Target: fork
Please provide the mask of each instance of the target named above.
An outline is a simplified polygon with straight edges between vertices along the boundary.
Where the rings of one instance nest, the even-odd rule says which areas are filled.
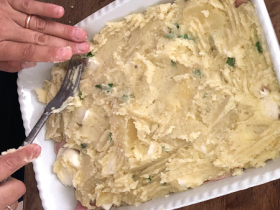
[[[22,145],[23,146],[33,143],[34,140],[43,126],[50,115],[54,113],[58,113],[65,109],[69,104],[70,103],[66,100],[70,97],[74,95],[79,85],[82,71],[86,62],[84,59],[76,60],[72,58],[70,61],[67,72],[64,79],[61,87],[56,96],[49,102],[45,108],[44,112],[25,140]]]

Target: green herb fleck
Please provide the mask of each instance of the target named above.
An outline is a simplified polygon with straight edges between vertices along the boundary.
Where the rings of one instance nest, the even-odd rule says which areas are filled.
[[[78,93],[80,100],[84,101],[82,100],[85,100],[86,96],[83,96],[82,92],[80,91],[79,90],[79,95]]]
[[[152,181],[150,180],[152,180],[150,176],[146,179],[150,182]]]
[[[135,180],[135,174],[133,174],[132,177],[133,180]]]
[[[112,142],[112,134],[111,131],[108,137],[108,141],[111,142]]]
[[[192,37],[187,34],[182,35],[184,36],[180,35],[179,34],[178,38],[188,39],[189,40],[194,40],[191,38]]]
[[[101,89],[102,90],[103,89],[101,84],[99,84],[94,87]]]
[[[255,46],[256,46],[259,53],[263,53],[263,50],[261,45],[259,41],[258,41]]]
[[[106,92],[109,93],[111,90],[113,86],[113,84],[111,83],[109,83],[106,88]]]
[[[165,182],[161,185],[165,186],[167,183]]]
[[[180,27],[178,23],[175,24],[175,25],[178,30]]]
[[[204,97],[205,99],[208,95],[207,91],[204,95]]]
[[[165,34],[165,37],[169,39],[173,39],[174,38],[174,34]]]
[[[202,74],[200,70],[193,70],[193,73],[201,78],[202,76]]]
[[[129,97],[128,95],[123,95],[121,98],[121,99],[124,103],[128,101]]]
[[[164,146],[163,145],[162,150],[168,152],[168,149]]]
[[[85,56],[90,57],[94,57],[96,55],[92,54],[92,52],[90,52]]]
[[[86,143],[81,143],[81,148],[84,149],[88,146],[87,145]]]
[[[172,67],[177,67],[177,63],[175,61],[171,60],[171,63]]]
[[[107,86],[100,84],[96,85],[95,87],[105,91],[108,92],[106,93],[110,92],[113,86],[112,82],[111,84],[110,82]]]
[[[226,62],[228,65],[234,67],[235,65],[235,58],[231,58],[229,56]]]

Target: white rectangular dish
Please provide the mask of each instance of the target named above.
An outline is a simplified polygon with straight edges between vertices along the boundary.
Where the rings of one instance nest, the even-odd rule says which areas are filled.
[[[255,186],[280,178],[280,158],[273,161],[269,161],[266,166],[262,168],[246,170],[242,176],[232,177],[216,182],[202,185],[201,187],[184,192],[173,194],[165,198],[156,199],[143,204],[137,207],[121,207],[116,209],[121,210],[169,210],[189,205]],[[53,141],[46,141],[45,138],[45,127],[39,134],[35,141],[43,148],[41,157],[34,162],[34,168],[44,210],[75,210],[76,202],[73,189],[64,187],[58,180],[55,174],[52,173],[52,165],[55,159],[55,155],[53,147]],[[18,80],[18,88],[19,100],[26,134],[28,134],[41,115],[44,109],[44,105],[38,101],[34,89],[41,86],[45,80],[50,79],[50,71],[53,64],[47,63],[40,63],[34,68],[24,70],[19,73]],[[131,13],[144,12],[145,8],[152,5],[163,3],[172,2],[172,0],[117,0],[80,22],[77,26],[85,29],[90,37],[99,32],[101,28],[106,24],[104,22],[118,20]],[[280,51],[279,46],[272,24],[265,6],[264,0],[251,0],[254,4],[261,22],[279,82],[280,82]]]

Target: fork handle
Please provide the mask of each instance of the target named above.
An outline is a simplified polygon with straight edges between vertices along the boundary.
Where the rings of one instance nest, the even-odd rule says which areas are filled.
[[[51,114],[51,112],[46,110],[44,112],[38,121],[29,134],[25,140],[22,145],[23,146],[33,143],[34,140],[38,134],[48,118]]]

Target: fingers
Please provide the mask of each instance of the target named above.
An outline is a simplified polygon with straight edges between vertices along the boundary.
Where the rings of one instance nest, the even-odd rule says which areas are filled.
[[[18,201],[14,202],[14,203],[9,205],[9,206],[12,210],[16,210],[18,206]],[[9,210],[7,207],[3,210]]]
[[[0,61],[4,61],[1,59],[5,59],[5,61],[11,61],[16,60],[20,61],[39,62],[62,62],[68,60],[73,56],[71,47],[63,47],[61,48],[57,47],[41,46],[32,44],[20,43],[13,42],[9,41],[0,42]]]
[[[235,3],[235,5],[237,8],[241,6],[243,3],[247,3],[249,1],[245,0],[236,0]]]
[[[82,206],[82,205],[79,200],[76,207],[76,210],[92,210],[90,209],[89,209],[86,207]],[[99,210],[103,209],[101,207],[99,208],[98,206],[97,208],[95,204],[90,204],[93,208],[92,209]]]
[[[28,68],[34,67],[38,64],[34,62],[25,62],[9,61],[3,61],[1,62],[0,63],[0,70],[8,72],[17,72],[23,69]]]
[[[87,210],[89,209],[81,205],[80,201],[78,201],[77,205],[76,210]]]
[[[56,36],[61,38],[70,40],[78,42],[82,42],[86,40],[87,36],[86,31],[82,29],[75,27],[55,22],[50,20],[47,20],[34,16],[31,19],[30,25],[30,29],[44,33]]]
[[[50,20],[46,20],[42,18],[36,16],[32,16],[30,21],[29,28],[29,29],[40,32],[46,34],[52,35],[60,38],[70,40],[76,42],[83,42],[86,40],[87,36],[86,31],[80,28],[75,27],[55,22]],[[15,22],[24,28],[25,26],[25,22],[27,15],[19,12],[12,17]]]
[[[12,29],[9,35],[9,39],[15,41],[15,42],[28,43],[35,44],[43,46],[64,47],[70,46],[73,54],[84,54],[89,52],[90,48],[90,44],[87,42],[78,43],[59,38],[34,31],[21,28],[19,31],[20,36],[13,30]]]
[[[12,153],[8,154],[6,154],[0,157],[0,181],[2,181],[6,178],[13,174],[16,171],[34,159],[38,158],[41,152],[41,148],[40,146],[35,144],[31,144],[16,151]],[[2,184],[0,188],[1,190],[2,188]]]
[[[11,207],[17,206],[17,200],[26,192],[26,188],[24,184],[20,181],[12,178],[11,177],[8,181],[0,185],[0,209],[4,209],[9,205],[12,209],[16,209],[14,208]]]
[[[28,14],[37,15],[43,16],[51,18],[61,18],[64,14],[64,8],[60,6],[52,4],[29,0],[10,0],[9,2],[12,7],[16,10],[20,11],[20,12]]]
[[[55,142],[54,147],[55,154],[57,155],[60,149],[61,148],[66,144],[66,140],[64,139],[60,142]]]

